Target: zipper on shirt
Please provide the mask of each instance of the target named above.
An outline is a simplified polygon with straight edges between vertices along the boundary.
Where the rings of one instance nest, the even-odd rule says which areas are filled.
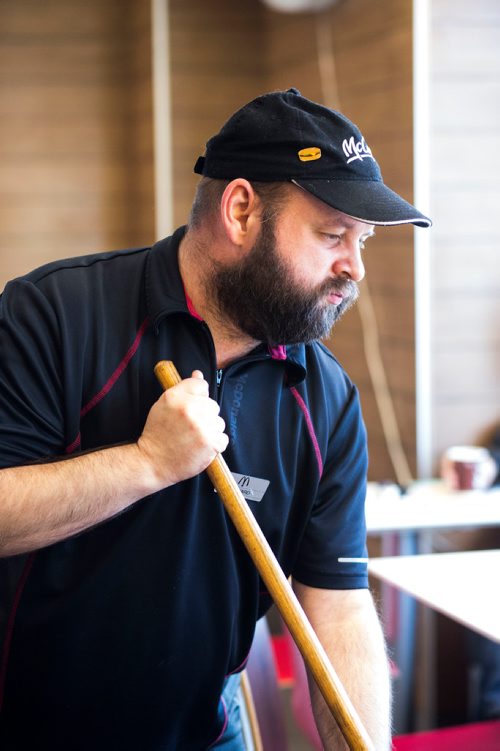
[[[218,389],[221,385],[223,373],[223,369],[217,369],[216,374],[216,383]]]

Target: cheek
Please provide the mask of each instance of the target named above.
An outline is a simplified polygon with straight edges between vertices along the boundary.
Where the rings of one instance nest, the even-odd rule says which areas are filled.
[[[313,239],[300,228],[297,222],[295,235],[291,228],[287,228],[286,236],[282,231],[277,234],[276,250],[290,278],[298,285],[309,289],[324,281],[329,276],[330,268],[331,254],[318,246],[317,240]]]
[[[284,261],[284,266],[286,269],[288,280],[297,286],[303,288],[309,288],[314,282],[314,275],[308,254],[304,253],[305,254],[296,254],[292,257],[290,257]]]
[[[323,252],[315,245],[311,245],[303,249],[303,253],[295,262],[295,273],[296,279],[309,288],[318,286],[325,282],[331,275],[331,254]]]

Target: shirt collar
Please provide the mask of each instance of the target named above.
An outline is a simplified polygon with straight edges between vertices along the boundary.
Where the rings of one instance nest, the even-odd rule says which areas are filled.
[[[154,244],[149,252],[145,280],[146,301],[150,319],[157,332],[162,319],[172,313],[178,312],[189,313],[178,263],[178,252],[180,243],[186,231],[186,227],[181,227],[171,236],[161,240]]]

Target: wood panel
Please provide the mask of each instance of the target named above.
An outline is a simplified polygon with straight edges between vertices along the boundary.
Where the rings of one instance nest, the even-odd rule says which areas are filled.
[[[149,4],[135,0],[81,3],[77,0],[53,0],[47,4],[30,0],[0,0],[0,218],[2,229],[0,236],[0,288],[7,279],[55,258],[145,242],[152,238],[153,204],[150,72],[150,29]]]
[[[219,130],[224,121],[239,107],[265,90],[266,45],[263,24],[263,6],[254,0],[239,0],[238,4],[225,0],[213,0],[209,3],[198,0],[170,0],[171,77],[173,134],[174,220],[176,224],[183,224],[187,219],[198,177],[191,172],[197,157],[204,153],[206,141]]]
[[[411,344],[382,340],[381,345],[382,353],[387,366],[387,376],[393,397],[403,398],[409,402],[414,398],[414,352]],[[351,377],[359,387],[367,388],[370,382],[364,361],[364,354],[362,342],[354,340],[350,346],[343,347],[344,358],[341,362],[346,365]],[[336,349],[334,333],[329,344],[332,350]],[[407,367],[410,362],[411,367]]]

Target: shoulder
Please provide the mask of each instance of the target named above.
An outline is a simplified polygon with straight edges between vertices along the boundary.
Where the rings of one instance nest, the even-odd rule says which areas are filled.
[[[55,310],[63,308],[69,311],[74,310],[83,305],[99,306],[100,301],[103,305],[107,300],[112,304],[114,298],[119,294],[123,297],[130,293],[138,284],[143,275],[143,268],[150,248],[134,249],[115,251],[57,260],[39,267],[25,275],[8,282],[2,295],[2,307],[16,305],[30,304],[35,301],[40,305],[49,307]]]
[[[137,248],[104,252],[57,260],[41,266],[13,281],[23,281],[37,285],[54,283],[63,278],[67,280],[72,277],[83,279],[87,276],[95,276],[105,273],[108,269],[112,269],[113,274],[119,273],[120,269],[127,269],[142,262],[150,249],[149,247]]]
[[[305,346],[302,351],[303,363],[305,370],[305,379],[291,389],[296,399],[300,398],[311,419],[320,446],[326,447],[334,434],[341,440],[354,441],[353,436],[357,436],[355,442],[365,441],[365,433],[358,391],[343,367],[328,348],[321,343],[315,342]]]
[[[305,386],[310,395],[315,394],[326,401],[334,401],[340,404],[351,398],[356,389],[348,374],[332,352],[322,342],[314,342],[305,346],[305,352],[307,375]]]

